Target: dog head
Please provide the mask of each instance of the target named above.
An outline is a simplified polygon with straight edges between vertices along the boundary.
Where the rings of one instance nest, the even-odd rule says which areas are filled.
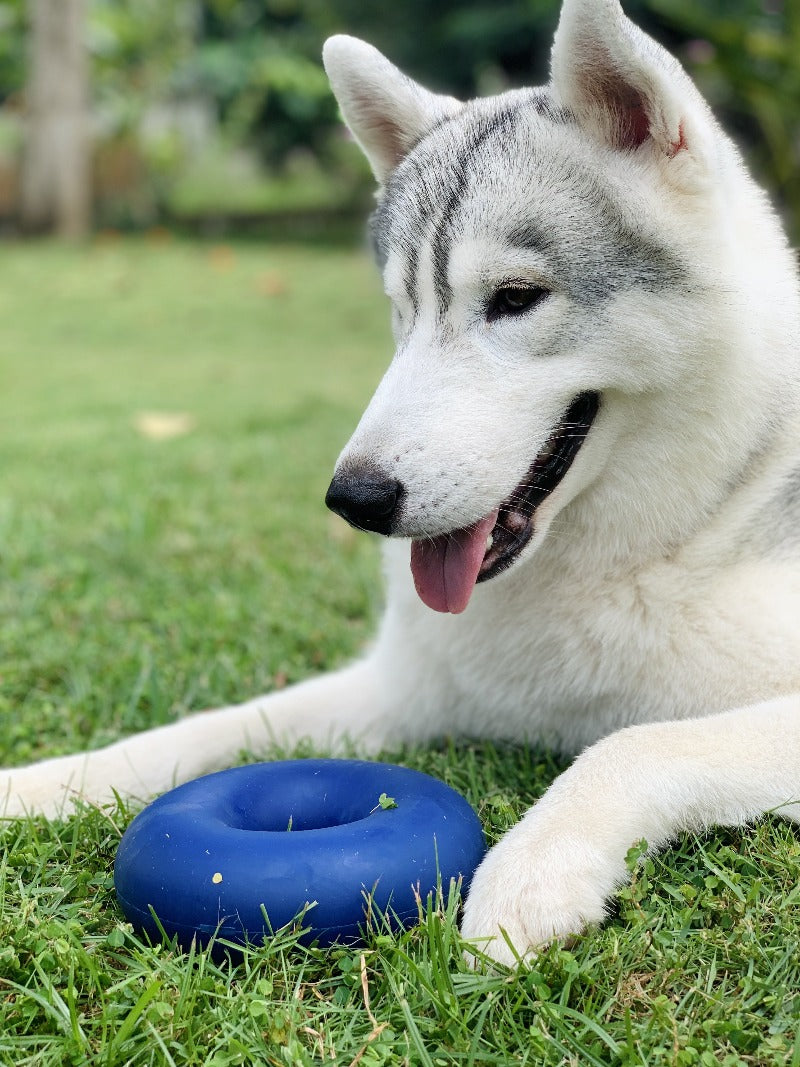
[[[519,90],[465,103],[429,92],[406,77],[373,47],[347,36],[332,37],[325,45],[324,63],[346,121],[369,160],[381,190],[371,232],[391,309],[397,354],[337,465],[326,502],[357,527],[412,539],[412,571],[421,599],[437,610],[461,612],[476,585],[508,571],[545,541],[555,516],[602,481],[611,496],[632,455],[619,441],[646,450],[654,423],[677,425],[668,400],[678,388],[709,401],[708,373],[698,371],[698,353],[714,364],[730,255],[727,216],[738,187],[722,175],[747,175],[696,89],[677,61],[627,20],[616,0],[566,0],[553,47],[551,84],[541,89]],[[658,493],[657,465],[675,461],[662,441],[659,460],[639,472]],[[666,491],[658,505],[665,514],[670,506]],[[730,446],[714,440],[720,454]]]

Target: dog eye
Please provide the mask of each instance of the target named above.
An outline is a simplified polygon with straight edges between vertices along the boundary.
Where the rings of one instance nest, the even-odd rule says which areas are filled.
[[[498,289],[492,296],[487,309],[487,321],[493,321],[501,317],[516,316],[523,314],[539,303],[549,295],[548,291],[542,288],[533,286],[517,287],[508,286]]]

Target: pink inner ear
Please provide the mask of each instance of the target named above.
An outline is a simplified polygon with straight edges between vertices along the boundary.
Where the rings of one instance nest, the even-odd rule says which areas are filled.
[[[607,82],[605,92],[606,104],[613,116],[615,143],[618,148],[627,149],[637,149],[650,137],[650,122],[642,96],[622,79],[614,77]]]
[[[371,93],[354,93],[354,109],[364,136],[364,142],[368,141],[367,148],[379,152],[386,157],[392,167],[396,166],[406,154],[408,146],[402,132],[397,124],[389,117],[377,110],[375,100]]]
[[[650,122],[640,97],[637,97],[635,103],[628,108],[626,128],[623,132],[623,146],[629,148],[638,148],[646,141],[650,134]]]
[[[607,105],[613,114],[615,141],[617,147],[629,150],[639,148],[651,135],[651,122],[646,109],[643,97],[623,81],[609,83],[606,90]],[[679,126],[678,138],[668,145],[668,154],[673,157],[683,150],[688,149],[683,122]]]

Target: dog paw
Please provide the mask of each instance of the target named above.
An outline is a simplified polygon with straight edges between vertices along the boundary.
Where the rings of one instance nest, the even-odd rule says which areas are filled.
[[[605,900],[617,880],[599,851],[584,840],[568,839],[548,840],[537,833],[531,834],[523,821],[489,852],[475,874],[465,902],[461,932],[477,951],[504,965],[514,966],[554,940],[567,941],[581,933],[588,925],[601,922],[605,916]],[[467,952],[467,958],[474,966],[477,958]]]

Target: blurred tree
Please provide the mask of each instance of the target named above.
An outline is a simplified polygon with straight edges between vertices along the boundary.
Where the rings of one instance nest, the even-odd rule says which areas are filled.
[[[116,131],[136,124],[147,107],[170,96],[174,91],[173,73],[190,59],[200,42],[198,0],[89,0],[88,42],[92,58],[92,87],[94,100],[101,110],[104,124]]]
[[[324,157],[330,132],[337,121],[337,111],[320,64],[320,42],[324,32],[319,23],[319,12],[310,11],[306,0],[207,0],[200,4],[200,29],[198,45],[192,57],[175,75],[174,85],[182,91],[208,92],[217,102],[226,134],[236,142],[247,140],[258,149],[264,160],[274,165],[297,147],[307,148]]]
[[[25,0],[0,0],[0,105],[8,97],[18,92],[25,79],[26,61],[25,38]]]
[[[34,230],[54,229],[59,235],[71,238],[81,237],[88,231],[90,217],[91,189],[89,146],[88,73],[84,0],[30,0],[30,62],[26,95],[25,141],[21,182],[21,216],[24,227]]]

